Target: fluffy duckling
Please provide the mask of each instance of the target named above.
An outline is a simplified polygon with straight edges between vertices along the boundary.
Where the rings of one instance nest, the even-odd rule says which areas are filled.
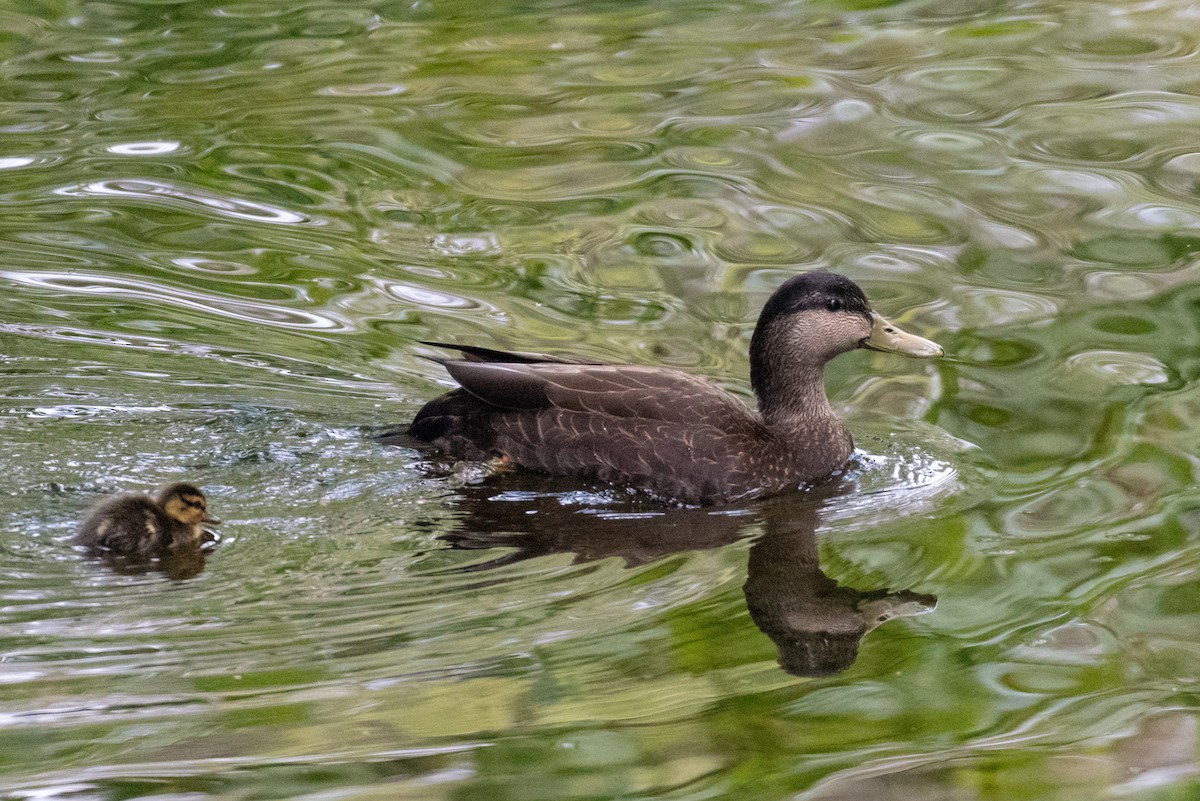
[[[196,486],[186,483],[173,483],[165,487],[153,498],[143,493],[128,493],[104,500],[94,506],[78,531],[75,542],[95,553],[149,557],[186,549],[197,549],[206,542],[214,539],[213,534],[202,529],[202,524],[220,524],[219,520],[208,515],[205,494]]]

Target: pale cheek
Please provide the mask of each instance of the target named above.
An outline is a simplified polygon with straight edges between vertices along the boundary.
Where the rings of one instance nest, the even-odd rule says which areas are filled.
[[[796,352],[816,354],[827,359],[858,347],[860,341],[870,335],[871,331],[865,320],[850,314],[833,314],[818,312],[806,312],[796,315],[787,331],[788,347]]]
[[[796,331],[789,339],[788,347],[795,353],[810,353],[828,359],[857,347],[859,341],[867,336],[869,332],[859,335],[853,326],[827,325],[815,325],[802,332]]]

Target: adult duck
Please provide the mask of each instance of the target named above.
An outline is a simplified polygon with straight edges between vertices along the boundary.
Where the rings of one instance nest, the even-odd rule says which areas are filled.
[[[750,382],[759,402],[757,414],[736,397],[703,378],[663,367],[604,364],[432,342],[422,343],[458,351],[459,358],[438,360],[461,387],[424,404],[403,436],[403,442],[426,443],[459,460],[499,459],[528,469],[631,486],[677,502],[707,504],[781,492],[829,475],[846,464],[854,448],[850,433],[827,400],[823,367],[833,358],[858,347],[928,358],[943,354],[934,342],[906,333],[873,312],[862,290],[845,276],[818,270],[785,281],[765,303],[750,343]]]

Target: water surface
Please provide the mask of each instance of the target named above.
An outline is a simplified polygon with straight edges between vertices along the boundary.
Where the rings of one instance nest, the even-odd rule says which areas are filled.
[[[1200,651],[1200,390],[1200,230],[1196,8],[1184,2],[981,2],[463,3],[79,2],[4,3],[0,53],[0,441],[8,454],[0,498],[0,797],[7,799],[860,799],[1185,799],[1198,795],[1196,654]],[[860,282],[881,312],[947,348],[937,364],[857,352],[830,365],[828,391],[854,429],[861,452],[835,485],[784,499],[717,510],[671,509],[608,487],[481,472],[373,441],[449,384],[417,340],[448,340],[689,368],[748,397],[746,347],[758,306],[784,278],[810,268],[833,268]],[[206,487],[225,540],[189,577],[115,572],[81,558],[68,543],[85,509],[103,494],[187,478]]]

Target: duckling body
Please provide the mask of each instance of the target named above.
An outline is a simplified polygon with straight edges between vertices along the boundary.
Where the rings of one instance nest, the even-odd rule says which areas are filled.
[[[825,397],[824,364],[839,354],[861,347],[925,356],[940,355],[941,349],[932,342],[905,333],[872,312],[861,290],[847,278],[825,271],[796,276],[781,285],[765,304],[750,344],[751,382],[758,399],[758,412],[706,379],[668,368],[580,362],[483,348],[426,343],[460,351],[462,358],[440,361],[461,387],[426,403],[406,431],[408,439],[428,443],[455,458],[475,460],[498,457],[529,469],[629,485],[681,502],[706,504],[783,491],[825,476],[845,465],[853,449],[852,437]]]
[[[78,530],[75,542],[86,547],[93,553],[149,557],[182,550],[199,548],[211,535],[203,529],[202,524],[220,524],[219,520],[208,515],[206,498],[203,492],[192,484],[177,483],[166,486],[154,497],[139,493],[122,494],[102,501],[94,506]]]

